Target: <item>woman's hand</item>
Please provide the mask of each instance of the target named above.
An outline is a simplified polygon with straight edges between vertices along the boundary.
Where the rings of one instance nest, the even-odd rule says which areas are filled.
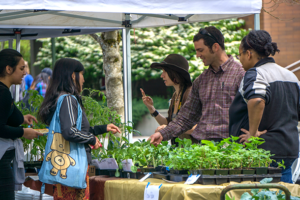
[[[158,128],[154,131],[157,132],[158,132],[166,127],[168,125],[163,124],[163,125],[156,127]]]
[[[154,113],[155,111],[155,109],[153,105],[153,101],[151,97],[150,96],[146,96],[145,93],[141,87],[140,90],[142,94],[142,98],[143,102],[146,106],[150,112],[150,113]]]
[[[96,140],[96,142],[93,149],[97,149],[101,147],[102,147],[102,146],[98,138],[98,137],[95,136]]]
[[[34,120],[37,124],[38,123],[37,119],[33,116],[29,114],[25,115],[24,116],[24,120],[23,124],[32,125],[32,124]]]
[[[43,134],[38,132],[31,128],[24,128],[24,133],[22,137],[26,138],[27,139],[31,140],[38,137],[39,136],[43,136]]]
[[[115,125],[113,124],[108,124],[107,127],[107,131],[110,131],[114,134],[118,132],[119,133],[121,133],[120,129]]]

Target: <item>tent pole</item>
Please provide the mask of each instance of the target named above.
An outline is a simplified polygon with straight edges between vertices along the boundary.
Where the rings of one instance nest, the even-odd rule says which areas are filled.
[[[54,69],[54,67],[56,60],[56,56],[55,45],[55,41],[56,39],[55,38],[51,38],[51,42],[52,56],[52,69]]]
[[[127,53],[126,48],[127,44],[126,37],[126,30],[124,27],[122,30],[122,42],[123,60],[123,81],[124,99],[124,122],[127,123],[128,121],[128,113],[127,98],[128,94],[127,89],[127,82],[128,84],[127,77]]]
[[[259,14],[255,14],[254,17],[254,30],[260,30],[260,14],[258,13]]]
[[[122,36],[123,43],[123,47],[124,69],[123,67],[124,73],[124,99],[125,119],[125,123],[132,122],[132,95],[131,76],[131,55],[130,36],[130,27],[127,27],[123,29],[123,38]],[[125,20],[130,20],[130,14],[125,14]],[[132,134],[129,134],[128,137],[129,142],[132,142]]]
[[[20,44],[21,40],[20,42],[21,36],[21,32],[17,32],[16,35],[16,49],[19,53],[20,51]],[[19,85],[15,85],[15,102],[19,102],[19,97],[20,91],[19,93],[20,89],[20,85],[18,84]]]

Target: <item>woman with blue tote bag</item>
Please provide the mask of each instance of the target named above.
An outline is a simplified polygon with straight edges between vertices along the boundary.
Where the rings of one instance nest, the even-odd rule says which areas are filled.
[[[77,60],[68,58],[64,58],[57,61],[54,67],[53,73],[48,86],[45,98],[39,111],[39,117],[41,121],[49,125],[49,130],[43,165],[39,173],[40,180],[44,183],[55,184],[54,195],[55,200],[89,199],[88,166],[91,161],[91,144],[97,150],[100,146],[100,142],[96,136],[109,131],[115,133],[120,131],[118,127],[112,124],[90,127],[88,120],[84,111],[80,95],[84,81],[83,75],[84,71],[83,65]]]
[[[5,49],[0,52],[0,199],[11,200],[15,200],[14,190],[21,190],[25,180],[24,157],[24,153],[23,144],[20,138],[23,137],[32,140],[42,134],[31,128],[24,128],[19,125],[23,124],[32,125],[33,120],[37,122],[35,118],[31,115],[27,115],[23,116],[19,109],[15,105],[11,93],[9,89],[12,84],[21,84],[25,74],[25,63],[23,57],[18,51],[11,49]],[[13,167],[11,167],[11,163],[13,160]]]

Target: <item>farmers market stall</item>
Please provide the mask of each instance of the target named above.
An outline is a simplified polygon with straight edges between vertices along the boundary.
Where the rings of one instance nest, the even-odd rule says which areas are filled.
[[[45,30],[48,30],[47,37],[54,37],[65,34],[78,34],[95,30],[104,31],[123,29],[123,54],[124,84],[125,122],[132,121],[131,70],[130,41],[130,28],[136,28],[166,26],[174,25],[183,23],[202,22],[246,16],[248,15],[255,14],[255,28],[259,27],[259,15],[262,5],[262,0],[241,0],[237,1],[235,0],[191,0],[187,1],[177,0],[168,0],[162,1],[150,0],[144,1],[138,0],[126,1],[122,0],[110,1],[88,0],[84,1],[56,0],[47,0],[49,1],[40,0],[31,1],[20,0],[1,1],[0,20],[0,26],[3,35],[0,34],[0,40],[17,39],[17,45],[20,39],[31,39],[45,37]],[[49,35],[51,29],[57,29],[54,35]],[[25,30],[30,28],[30,31]],[[130,135],[129,139],[132,139]]]

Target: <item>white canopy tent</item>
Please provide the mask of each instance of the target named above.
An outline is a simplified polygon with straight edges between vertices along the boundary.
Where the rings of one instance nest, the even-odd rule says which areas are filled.
[[[125,122],[132,121],[131,72],[130,49],[130,28],[135,28],[165,26],[174,25],[182,23],[203,22],[237,17],[241,17],[252,14],[256,14],[255,21],[256,29],[259,29],[259,15],[262,5],[262,0],[189,0],[185,1],[179,0],[112,0],[110,1],[100,0],[1,0],[0,25],[0,40],[16,39],[18,45],[20,39],[33,39],[43,37],[56,37],[66,34],[70,35],[75,34],[85,34],[93,32],[110,31],[110,30],[123,29],[123,58],[124,80]],[[79,29],[84,31],[77,32]],[[51,30],[54,35],[50,34]],[[61,30],[55,32],[54,30]],[[69,32],[63,34],[62,32]]]

